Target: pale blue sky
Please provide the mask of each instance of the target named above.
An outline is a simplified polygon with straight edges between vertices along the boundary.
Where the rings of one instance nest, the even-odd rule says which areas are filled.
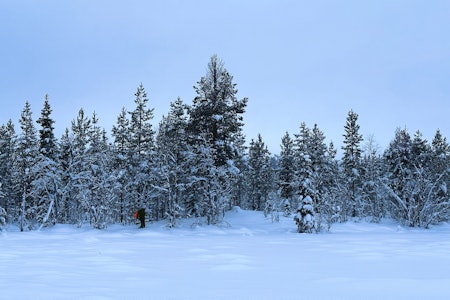
[[[412,133],[419,129],[430,140],[438,127],[446,137],[450,137],[450,124],[448,117],[450,110],[450,1],[379,0],[375,1],[243,1],[206,1],[171,0],[151,1],[41,0],[37,1],[1,0],[0,5],[0,125],[11,117],[16,123],[27,99],[31,104],[35,121],[39,117],[45,94],[49,94],[58,138],[76,116],[81,106],[89,116],[95,111],[99,117],[101,125],[110,131],[122,107],[133,110],[135,89],[142,82],[148,93],[151,107],[155,108],[154,126],[158,124],[162,115],[167,113],[170,102],[179,97],[189,104],[195,95],[192,87],[204,75],[211,55],[218,54],[238,85],[239,98],[248,97],[249,101],[245,116],[245,133],[248,140],[260,133],[272,152],[278,153],[281,139],[285,132],[296,133],[302,120],[312,127],[316,122],[329,140],[341,147],[345,121],[350,108],[358,113],[361,132],[365,137],[372,134],[383,150],[394,136],[396,127],[405,127]]]

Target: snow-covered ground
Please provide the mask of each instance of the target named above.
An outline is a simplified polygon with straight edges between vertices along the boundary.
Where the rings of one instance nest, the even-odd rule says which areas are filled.
[[[335,224],[329,233],[313,234],[297,234],[292,218],[281,218],[280,223],[273,223],[259,212],[245,211],[236,208],[224,217],[230,226],[191,226],[194,221],[184,221],[179,228],[169,230],[161,223],[148,224],[144,230],[133,226],[110,226],[106,231],[62,225],[39,231],[20,233],[10,226],[8,232],[0,234],[0,299],[384,299],[450,299],[450,225],[444,224],[427,230],[402,227],[388,221],[381,224],[359,223]]]

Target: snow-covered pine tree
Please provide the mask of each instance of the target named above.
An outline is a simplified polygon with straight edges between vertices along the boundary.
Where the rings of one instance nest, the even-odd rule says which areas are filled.
[[[246,197],[246,174],[248,170],[248,156],[246,144],[245,137],[242,133],[237,133],[235,136],[234,149],[235,147],[235,156],[234,161],[229,161],[229,178],[231,182],[232,189],[231,194],[231,200],[230,205],[233,206],[243,207],[248,203],[248,199]]]
[[[188,178],[189,174],[188,169],[188,158],[191,154],[189,145],[187,141],[187,116],[186,107],[180,98],[170,104],[170,110],[168,116],[163,118],[160,124],[156,140],[158,164],[158,185],[162,194],[163,210],[163,215],[167,218],[169,227],[176,227],[177,219],[184,216],[184,204],[187,198],[185,192],[187,188]]]
[[[247,98],[238,100],[236,96],[238,91],[234,82],[233,84],[233,76],[228,73],[224,66],[223,62],[214,54],[208,64],[207,74],[199,80],[194,88],[197,95],[193,101],[192,105],[189,109],[190,121],[189,128],[194,136],[204,133],[211,135],[211,145],[214,149],[216,156],[214,159],[216,166],[226,166],[229,160],[233,160],[236,154],[234,145],[238,134],[242,132],[243,122],[242,114],[244,113],[247,102]]]
[[[294,134],[294,168],[295,172],[294,183],[295,188],[297,197],[294,197],[294,201],[298,201],[296,199],[301,199],[310,193],[311,186],[311,182],[309,178],[312,172],[312,166],[310,158],[308,151],[308,147],[311,136],[311,130],[307,127],[305,122],[302,122],[300,126],[300,131],[298,134]],[[292,204],[293,207],[296,207],[301,203],[297,202]]]
[[[359,131],[360,126],[357,124],[358,116],[356,113],[351,110],[348,114],[345,127],[344,139],[342,148],[343,152],[342,165],[345,180],[344,185],[347,191],[347,202],[344,202],[343,213],[347,216],[355,217],[357,216],[362,217],[364,206],[361,200],[362,195],[361,170],[361,148],[360,144],[363,138]]]
[[[61,209],[59,201],[60,197],[61,177],[61,170],[57,162],[43,155],[39,155],[38,160],[33,169],[33,173],[35,174],[32,184],[31,194],[35,199],[36,203],[36,220],[40,225],[40,229],[44,226],[53,225],[57,223],[59,219],[59,214],[61,213]]]
[[[13,182],[14,156],[16,146],[15,144],[17,139],[13,122],[10,120],[4,125],[0,126],[0,182],[2,186],[3,197],[0,200],[0,206],[4,208],[9,217],[7,218],[14,220],[13,216],[17,217],[19,215],[18,211],[19,207],[15,205],[16,195]]]
[[[222,192],[228,192],[217,196],[228,202],[228,208],[232,198],[235,194],[229,187],[238,181],[241,170],[237,169],[239,163],[236,161],[242,158],[242,139],[243,115],[247,102],[247,98],[237,99],[237,89],[232,77],[224,67],[223,62],[214,54],[208,64],[207,73],[197,84],[194,88],[197,95],[194,99],[192,104],[189,108],[189,125],[188,123],[189,136],[196,137],[203,135],[208,138],[199,140],[207,141],[210,143],[209,147],[213,149],[214,155],[214,164],[219,169],[223,169],[217,174],[222,177],[217,180],[223,185],[218,189]],[[200,139],[191,139],[191,144],[194,148],[199,146],[192,144]]]
[[[433,157],[438,158],[440,161],[440,170],[444,170],[446,168],[446,164],[448,164],[448,160],[450,155],[450,146],[446,138],[441,133],[439,129],[435,131],[435,134],[431,144],[431,148],[433,155]]]
[[[130,135],[131,149],[137,160],[141,162],[148,158],[153,153],[155,145],[154,136],[155,133],[151,122],[154,116],[153,112],[154,108],[148,108],[148,104],[149,100],[147,96],[147,93],[142,83],[138,87],[135,96],[135,109],[129,113],[131,117],[130,126]]]
[[[378,149],[372,136],[370,136],[367,140],[363,153],[362,162],[362,167],[363,171],[361,175],[362,185],[362,200],[365,204],[364,216],[370,217],[372,222],[380,222],[381,218],[385,216],[386,212],[385,198],[387,197],[384,192],[384,189],[381,184],[383,175],[382,159],[381,156],[378,152]]]
[[[227,204],[227,199],[223,196],[228,194],[230,187],[220,181],[224,176],[225,168],[216,166],[214,162],[215,154],[215,150],[211,147],[210,136],[209,134],[204,133],[196,137],[196,141],[193,144],[191,152],[189,156],[189,172],[187,196],[185,209],[188,216],[197,217],[206,217],[207,224],[215,224],[221,221],[220,218],[223,214],[225,207]]]
[[[423,138],[420,132],[417,132],[412,140],[405,128],[404,130],[397,130],[395,138],[390,144],[385,153],[385,158],[389,167],[390,175],[389,181],[383,184],[389,193],[391,202],[391,215],[400,221],[410,226],[415,226],[426,227],[447,217],[450,203],[446,194],[446,184],[444,177],[446,173],[438,174],[435,173],[430,162],[431,148],[427,142]]]
[[[437,218],[436,222],[445,221],[450,220],[450,213],[448,205],[444,199],[450,199],[450,194],[448,188],[450,181],[450,146],[445,138],[438,129],[436,132],[431,144],[432,157],[430,162],[431,168],[434,172],[434,178],[440,178],[440,186],[436,188],[434,192],[435,196],[438,200],[436,204],[435,210],[437,210]]]
[[[428,168],[431,158],[431,147],[426,139],[423,138],[423,134],[419,131],[416,131],[413,137],[411,147],[412,154],[413,160],[413,165],[419,168]]]
[[[209,170],[215,168],[211,155],[212,155],[212,150],[207,142],[201,143],[200,139],[208,139],[204,134],[196,137],[199,141],[192,142],[190,153],[188,157],[188,163],[186,171],[187,171],[188,179],[186,187],[186,192],[184,202],[184,206],[185,216],[198,218],[203,216],[204,214],[202,207],[202,203],[206,201],[202,199],[207,198],[207,182],[205,178],[206,174],[213,173],[214,171],[209,172]]]
[[[71,179],[70,189],[69,193],[71,198],[70,209],[72,217],[77,225],[80,226],[84,223],[90,222],[89,188],[91,180],[90,177],[90,166],[87,152],[89,145],[89,134],[91,130],[91,120],[85,116],[84,110],[80,109],[76,119],[72,121],[71,128],[73,137],[71,137],[71,157],[72,161],[70,161],[71,172],[69,175]]]
[[[157,168],[157,184],[160,196],[157,199],[157,203],[161,202],[164,204],[156,206],[162,210],[156,214],[163,215],[168,221],[167,226],[171,228],[176,226],[177,220],[182,215],[179,203],[178,195],[178,175],[174,168],[176,157],[168,143],[167,133],[169,130],[168,118],[163,116],[158,128],[158,131],[156,137],[156,155],[158,167]]]
[[[116,181],[111,168],[108,142],[105,131],[98,124],[98,118],[94,111],[91,121],[91,126],[88,133],[89,147],[86,154],[89,170],[88,197],[84,199],[86,208],[89,207],[90,223],[94,228],[101,229],[105,228],[109,224],[114,222],[115,212],[116,210],[114,206],[115,200]]]
[[[433,139],[431,145],[433,153],[433,156],[443,159],[447,159],[449,157],[450,151],[450,147],[447,141],[446,137],[444,137],[441,133],[439,129],[436,131]]]
[[[417,225],[425,228],[434,223],[440,222],[447,219],[450,207],[449,195],[447,191],[447,181],[449,174],[448,168],[439,174],[439,169],[435,167],[435,158],[433,155],[432,146],[423,137],[421,132],[417,131],[412,140],[412,147],[414,170],[414,177],[416,182],[413,197],[416,213]]]
[[[322,220],[327,218],[328,208],[328,195],[331,194],[333,182],[329,180],[328,174],[329,160],[327,156],[327,147],[325,143],[325,135],[319,128],[317,124],[315,124],[312,130],[307,148],[308,155],[310,164],[311,164],[309,177],[307,179],[309,182],[309,196],[313,201],[316,214],[317,225],[316,230],[320,230],[322,225]]]
[[[66,129],[60,140],[59,147],[59,152],[58,159],[60,164],[61,176],[61,185],[60,190],[61,196],[59,202],[59,222],[66,224],[73,224],[77,223],[77,202],[75,192],[76,192],[75,187],[77,179],[74,175],[77,171],[77,162],[75,158],[75,145],[73,135],[70,135],[68,127]]]
[[[322,180],[323,184],[322,199],[320,206],[316,210],[320,212],[320,215],[316,215],[317,226],[316,229],[318,231],[322,230],[320,226],[326,225],[327,230],[329,230],[332,224],[341,220],[342,195],[341,190],[342,188],[340,184],[340,175],[338,163],[336,159],[337,150],[335,148],[333,142],[330,142],[325,155],[324,160]],[[319,216],[321,218],[317,220]]]
[[[36,164],[33,170],[35,177],[32,183],[33,188],[31,192],[37,202],[36,220],[41,226],[58,223],[58,216],[60,208],[59,198],[61,179],[61,171],[57,157],[58,150],[57,146],[57,142],[53,133],[54,127],[53,128],[54,121],[51,117],[52,110],[49,101],[48,95],[45,95],[45,99],[40,118],[36,121],[41,127],[39,130],[39,153]]]
[[[128,184],[131,181],[128,164],[128,159],[130,156],[130,135],[129,120],[127,117],[127,112],[125,108],[122,108],[121,112],[117,118],[117,123],[113,126],[112,133],[114,139],[113,148],[112,169],[113,175],[116,179],[116,196],[117,202],[115,206],[116,212],[118,214],[119,222],[123,224],[131,223],[133,221],[131,212],[133,212],[134,207],[130,204]]]
[[[42,127],[39,130],[39,152],[45,156],[51,159],[55,160],[57,156],[58,149],[57,147],[57,143],[56,139],[54,135],[54,128],[53,124],[55,123],[51,116],[52,110],[49,102],[49,98],[48,94],[46,94],[40,118],[36,122]]]
[[[32,183],[35,177],[33,171],[38,155],[38,144],[35,127],[32,118],[32,114],[31,107],[28,101],[27,101],[21,114],[20,122],[21,131],[16,144],[14,163],[13,185],[17,193],[15,200],[15,206],[19,208],[18,223],[20,231],[23,231],[27,229],[32,229],[36,218],[37,203],[35,198],[31,196]]]
[[[247,177],[249,193],[249,198],[251,201],[251,208],[254,210],[263,210],[268,199],[269,194],[274,188],[273,183],[274,175],[270,163],[270,153],[267,147],[263,141],[262,136],[258,134],[257,140],[251,140],[249,150],[249,162],[248,160],[249,169]]]
[[[396,218],[398,220],[405,220],[409,225],[414,226],[414,222],[412,219],[410,205],[411,203],[410,198],[411,186],[414,184],[412,178],[413,171],[412,160],[412,143],[411,138],[406,129],[397,129],[394,138],[390,143],[384,154],[389,173],[385,186],[390,193],[390,205],[389,209],[392,217]]]
[[[293,141],[290,136],[288,132],[286,132],[282,139],[280,157],[278,176],[278,187],[280,196],[283,200],[285,206],[292,201],[294,194],[294,179],[295,175],[294,152],[294,146]],[[285,214],[288,214],[288,212],[285,207]]]
[[[153,108],[148,108],[148,104],[149,100],[146,92],[144,86],[140,83],[135,94],[135,109],[129,113],[131,117],[129,130],[130,134],[130,155],[128,159],[131,180],[128,188],[130,205],[136,210],[140,208],[146,208],[150,218],[159,219],[157,203],[151,200],[158,198],[153,193],[155,192],[153,187],[155,183],[155,134],[151,122],[153,119]]]
[[[439,129],[436,132],[431,144],[432,158],[432,168],[436,174],[440,174],[445,173],[444,178],[445,182],[450,182],[450,175],[447,171],[450,166],[450,146],[447,141],[446,137],[442,135]]]
[[[296,223],[299,233],[312,233],[312,232],[316,225],[315,222],[314,201],[309,196],[305,196],[302,200],[298,207],[297,212],[294,218],[294,220]]]

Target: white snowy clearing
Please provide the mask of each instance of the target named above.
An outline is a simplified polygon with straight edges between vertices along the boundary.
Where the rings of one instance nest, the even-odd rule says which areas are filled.
[[[349,222],[345,224],[334,224],[330,232],[315,234],[297,234],[293,218],[280,217],[280,223],[273,223],[260,212],[246,211],[236,208],[226,214],[225,219],[229,226],[192,226],[193,220],[184,221],[177,229],[167,229],[163,223],[147,224],[147,228],[139,229],[135,226],[111,226],[105,230],[60,225],[40,231],[20,233],[12,225],[0,237],[0,299],[7,299],[373,299],[450,299],[450,225],[444,224],[427,230],[402,227],[388,221],[378,224]]]

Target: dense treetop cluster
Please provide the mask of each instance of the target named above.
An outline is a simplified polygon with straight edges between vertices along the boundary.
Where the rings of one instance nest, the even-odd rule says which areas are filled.
[[[263,211],[275,221],[279,212],[287,215],[294,214],[300,232],[311,232],[329,228],[333,222],[342,222],[352,218],[364,218],[376,222],[385,217],[391,217],[406,225],[425,227],[448,219],[450,203],[447,187],[450,180],[450,147],[438,129],[431,143],[425,140],[419,131],[411,137],[406,129],[398,129],[385,152],[380,154],[370,140],[363,152],[361,145],[363,138],[359,132],[358,115],[350,110],[344,130],[343,157],[337,161],[334,144],[325,145],[325,135],[316,124],[311,128],[304,123],[300,124],[299,132],[292,134],[286,133],[282,138],[280,155],[271,155],[260,134],[247,145],[242,130],[247,99],[237,99],[236,85],[220,59],[213,55],[208,65],[207,73],[195,86],[196,96],[189,106],[179,99],[172,102],[168,114],[162,118],[156,130],[153,124],[153,109],[149,108],[147,93],[141,83],[135,94],[135,108],[131,111],[122,108],[109,138],[105,130],[99,126],[97,114],[88,118],[81,108],[76,118],[60,139],[55,138],[50,102],[46,95],[40,117],[34,123],[30,105],[26,103],[20,118],[20,131],[17,133],[11,120],[0,128],[0,225],[15,224],[22,230],[30,230],[59,223],[83,225],[89,224],[96,228],[103,228],[112,223],[132,224],[134,211],[144,207],[150,220],[167,220],[168,226],[174,227],[180,218],[192,218],[195,222],[213,224],[220,222],[224,212],[234,206]]]

